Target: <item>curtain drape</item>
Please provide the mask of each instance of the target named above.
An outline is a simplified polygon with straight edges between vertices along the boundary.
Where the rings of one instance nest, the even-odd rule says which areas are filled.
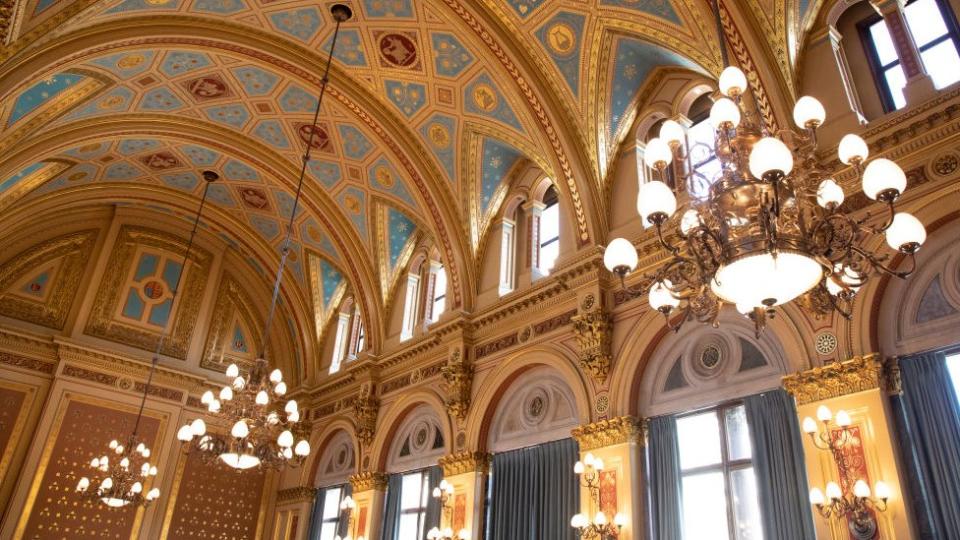
[[[808,490],[800,427],[793,398],[782,389],[746,397],[744,401],[753,451],[753,462],[759,496],[764,537],[782,540],[811,540],[816,538],[811,508],[808,502]]]
[[[349,521],[344,513],[341,512],[336,534],[344,538],[348,533]],[[352,495],[352,486],[349,482],[342,486],[343,492],[341,495],[341,500]]]
[[[578,445],[571,438],[532,447],[495,454],[493,458],[490,530],[487,539],[492,540],[574,540],[577,536],[569,523],[570,519],[580,508],[578,479],[572,470],[579,457]]]
[[[647,450],[648,454],[649,503],[653,538],[660,540],[682,540],[682,519],[680,467],[676,420],[673,416],[663,416],[650,419]]]
[[[325,489],[321,488],[315,490],[315,499],[309,524],[308,533],[308,539],[311,540],[318,538],[322,521],[324,502]]]
[[[902,389],[901,405],[906,432],[900,441],[909,467],[925,504],[924,512],[933,538],[944,539],[960,538],[960,405],[942,352],[918,354],[900,361]]]
[[[381,534],[381,540],[401,540],[396,537],[399,524],[399,516],[400,498],[403,474],[398,473],[389,475],[388,480],[387,491],[385,495],[385,503]]]
[[[424,532],[429,531],[431,528],[440,526],[441,514],[442,510],[439,499],[432,496],[433,489],[438,486],[443,478],[443,472],[441,467],[437,466],[433,466],[426,470],[428,481],[428,500],[424,523]]]

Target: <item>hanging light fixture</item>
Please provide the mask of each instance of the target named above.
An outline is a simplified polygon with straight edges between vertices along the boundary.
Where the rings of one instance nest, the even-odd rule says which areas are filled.
[[[587,453],[582,461],[577,461],[574,466],[574,472],[579,477],[581,485],[589,491],[593,506],[597,510],[592,519],[583,513],[577,513],[571,518],[570,523],[580,538],[602,540],[613,540],[619,537],[622,529],[626,524],[627,520],[625,515],[619,512],[614,515],[612,524],[608,516],[602,511],[600,503],[600,474],[604,467],[603,459],[596,457],[591,453]]]
[[[448,523],[452,521],[452,503],[455,490],[454,486],[445,479],[442,479],[438,486],[433,489],[432,496],[437,499],[440,504],[442,516]],[[471,537],[469,529],[463,528],[456,532],[450,526],[444,528],[434,527],[429,530],[426,535],[426,540],[470,540]]]
[[[880,227],[867,224],[870,214],[859,220],[842,211],[844,190],[819,164],[815,154],[818,129],[826,119],[825,109],[816,99],[805,95],[796,102],[793,117],[799,131],[783,130],[774,135],[759,117],[744,107],[748,88],[744,72],[730,65],[719,76],[720,97],[712,106],[709,121],[715,129],[715,152],[721,171],[714,179],[693,168],[691,154],[700,145],[689,142],[681,125],[666,119],[657,137],[646,143],[644,163],[658,173],[658,178],[640,185],[638,211],[645,227],[654,226],[660,246],[669,258],[630,288],[624,278],[636,269],[639,257],[632,243],[620,237],[610,242],[603,257],[606,268],[620,278],[622,288],[631,296],[647,295],[651,307],[662,313],[673,331],[690,318],[716,325],[723,304],[729,304],[754,321],[758,338],[776,307],[796,300],[818,315],[837,311],[849,319],[855,293],[877,271],[904,279],[915,270],[915,254],[927,237],[923,224],[911,214],[897,211],[896,203],[906,188],[906,175],[895,162],[880,157],[868,162],[869,151],[864,140],[850,133],[841,140],[838,151],[841,162],[854,168],[866,197],[885,205],[888,217]],[[880,234],[894,253],[909,258],[908,270],[898,271],[885,264],[890,256],[876,254],[866,246]],[[681,203],[667,182],[668,167],[675,161],[685,162],[686,172],[676,170],[687,195]],[[721,42],[725,64],[726,48]]]
[[[219,461],[235,469],[248,469],[259,466],[278,469],[288,465],[295,466],[302,464],[310,452],[309,442],[304,438],[294,439],[301,418],[297,402],[291,399],[280,406],[288,388],[279,369],[271,369],[265,357],[265,351],[261,350],[251,368],[245,374],[237,364],[230,364],[226,370],[227,383],[216,396],[209,390],[203,394],[201,400],[217,423],[231,428],[229,434],[208,431],[205,420],[198,418],[180,428],[177,435],[187,452],[199,452],[204,459],[210,462]],[[286,261],[291,249],[291,237],[316,131],[311,129],[304,153],[295,196],[281,252],[281,258],[274,283],[271,303],[262,334],[265,349],[275,314]],[[322,79],[312,125],[317,124],[327,85],[330,68],[341,24],[352,17],[352,10],[344,4],[335,4],[329,9],[336,24]]]
[[[151,452],[139,435],[139,429],[145,406],[167,331],[167,326],[161,332],[148,374],[136,419],[131,434],[122,442],[116,439],[110,441],[108,445],[109,451],[99,457],[93,457],[89,464],[94,471],[93,477],[81,477],[75,489],[82,496],[98,500],[109,507],[118,508],[130,505],[147,506],[159,497],[161,491],[156,487],[149,487],[158,472],[157,467],[150,462]],[[189,259],[196,233],[207,198],[209,186],[220,177],[214,171],[203,171],[202,175],[206,183],[185,251],[183,261],[171,292],[171,307],[175,303],[183,273]]]

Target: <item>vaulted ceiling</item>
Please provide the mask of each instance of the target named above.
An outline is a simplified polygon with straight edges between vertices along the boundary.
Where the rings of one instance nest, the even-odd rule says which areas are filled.
[[[164,200],[203,192],[199,171],[214,168],[225,179],[211,190],[218,233],[266,279],[274,271],[293,200],[301,155],[312,130],[315,137],[303,203],[295,219],[291,280],[300,295],[331,303],[344,285],[355,292],[367,314],[383,313],[414,242],[428,241],[438,249],[449,273],[451,305],[470,309],[475,294],[483,230],[498,210],[515,164],[533,164],[554,180],[569,205],[578,248],[604,241],[612,164],[629,133],[643,89],[662,71],[680,69],[712,77],[722,66],[710,2],[698,0],[354,0],[354,18],[342,26],[320,122],[312,125],[312,114],[334,26],[327,1],[273,0],[29,0],[18,4],[0,67],[0,210],[72,192],[107,200],[140,201],[159,212],[171,212]],[[791,92],[800,32],[813,9],[810,2],[748,0],[741,9],[752,17],[779,73],[778,84]],[[382,335],[383,316],[372,315],[369,322],[374,339]]]

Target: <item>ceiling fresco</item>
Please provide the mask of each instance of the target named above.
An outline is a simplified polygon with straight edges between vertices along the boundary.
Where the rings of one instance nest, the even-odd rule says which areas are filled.
[[[303,203],[294,219],[294,249],[289,265],[322,323],[348,291],[358,296],[365,312],[376,313],[389,306],[410,255],[421,241],[437,248],[449,273],[452,306],[468,307],[475,293],[481,248],[520,165],[533,165],[556,182],[562,197],[569,199],[578,248],[603,238],[610,168],[631,128],[643,91],[664,71],[681,70],[710,78],[722,68],[710,3],[699,0],[360,0],[348,1],[355,13],[339,32],[329,90],[316,125],[312,120],[323,65],[334,30],[327,2],[254,0],[30,0],[19,4],[11,45],[0,57],[0,203],[0,209],[97,186],[135,187],[152,196],[143,206],[169,213],[163,193],[201,196],[200,170],[216,169],[225,180],[211,187],[210,199],[227,221],[209,225],[233,247],[256,243],[265,251],[244,256],[268,281],[279,255],[305,145],[314,135]],[[817,11],[815,0],[786,9],[780,0],[750,0],[764,5],[768,43],[800,26]],[[133,194],[117,202],[135,205]]]

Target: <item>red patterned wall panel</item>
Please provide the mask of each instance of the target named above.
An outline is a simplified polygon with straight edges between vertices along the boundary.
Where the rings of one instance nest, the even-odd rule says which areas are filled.
[[[165,528],[168,540],[188,539],[193,540],[253,540],[257,538],[265,476],[263,472],[257,469],[237,471],[222,464],[208,464],[194,451],[187,456],[180,472],[172,511],[168,516]]]
[[[453,520],[452,527],[454,531],[459,531],[465,527],[466,519],[466,495],[461,493],[456,495],[454,503]]]
[[[14,449],[10,443],[22,428],[22,417],[23,407],[28,391],[4,387],[0,387],[0,480],[3,479]]]
[[[615,470],[601,470],[599,481],[600,485],[600,508],[611,522],[618,512],[617,481],[617,475]]]
[[[66,397],[68,404],[60,410],[52,428],[51,438],[47,441],[36,477],[26,507],[27,517],[18,528],[24,538],[34,539],[89,538],[126,540],[137,536],[141,514],[134,508],[111,509],[88,499],[83,499],[74,492],[80,476],[90,476],[89,462],[92,457],[103,455],[110,440],[120,438],[130,433],[136,417],[133,413],[112,409],[107,402],[91,402]],[[142,421],[140,431],[148,445],[152,447],[160,426],[159,419],[145,417]]]

